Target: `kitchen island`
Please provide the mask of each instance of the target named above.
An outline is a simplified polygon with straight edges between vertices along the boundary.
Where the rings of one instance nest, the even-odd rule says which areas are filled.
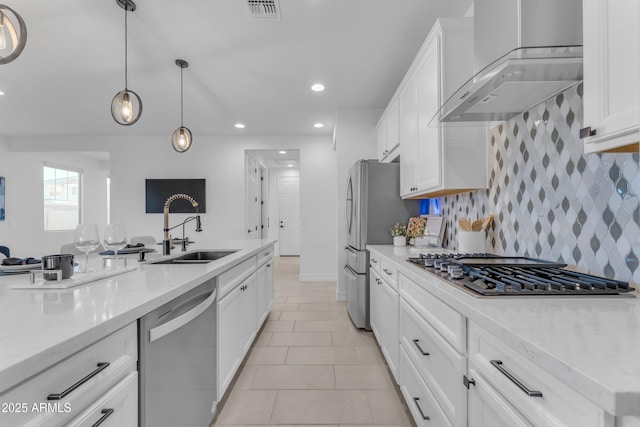
[[[382,287],[396,299],[378,297],[385,294],[372,290],[372,328],[380,324],[377,335],[386,357],[398,366],[395,375],[406,397],[412,398],[423,391],[427,397],[420,399],[420,412],[431,408],[435,418],[438,413],[454,425],[527,425],[640,426],[640,339],[640,298],[600,296],[578,297],[505,297],[483,298],[474,296],[443,279],[440,274],[425,270],[405,260],[418,254],[408,247],[368,246],[371,252],[372,288]],[[384,312],[397,312],[396,329],[390,332],[383,327],[388,323]],[[417,406],[409,398],[407,404],[418,418]],[[527,392],[512,381],[505,372],[517,379]],[[421,374],[425,382],[413,381]]]
[[[185,265],[177,264],[151,264],[161,259],[178,256],[182,253],[177,247],[169,257],[162,257],[158,254],[147,254],[148,262],[138,264],[129,258],[129,266],[136,266],[132,271],[64,290],[47,290],[11,289],[13,284],[29,282],[29,275],[0,276],[0,397],[5,397],[20,384],[104,338],[134,325],[137,320],[148,313],[205,282],[252,260],[255,270],[257,259],[267,260],[263,255],[266,249],[271,256],[274,240],[230,240],[232,241],[204,242],[192,245],[188,251],[226,250],[235,252],[209,263]],[[219,291],[218,300],[222,297]]]

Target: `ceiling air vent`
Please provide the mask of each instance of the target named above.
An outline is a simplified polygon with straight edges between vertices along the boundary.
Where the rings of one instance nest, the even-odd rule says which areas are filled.
[[[280,20],[280,14],[278,0],[247,0],[247,6],[249,14],[251,19],[258,20]]]

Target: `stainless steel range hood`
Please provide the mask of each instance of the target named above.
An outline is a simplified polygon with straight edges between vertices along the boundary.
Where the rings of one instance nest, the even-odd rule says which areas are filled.
[[[465,83],[448,99],[431,122],[459,122],[504,121],[542,102],[565,89],[583,78],[582,53],[582,0],[474,0],[474,49],[476,74]]]

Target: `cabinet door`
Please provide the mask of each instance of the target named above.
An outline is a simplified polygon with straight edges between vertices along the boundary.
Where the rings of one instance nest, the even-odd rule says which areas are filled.
[[[256,335],[257,328],[256,311],[256,275],[252,274],[249,278],[246,279],[240,287],[241,288],[239,313],[240,317],[239,322],[240,358],[242,360],[249,349]]]
[[[407,80],[405,85],[400,94],[399,101],[399,112],[401,151],[402,152],[400,160],[401,166],[401,195],[403,196],[411,194],[417,190],[416,181],[416,176],[418,141],[417,110],[418,106],[417,97],[417,79],[414,73]]]
[[[386,114],[383,114],[378,123],[377,128],[377,148],[378,158],[381,162],[385,159],[387,152],[387,127]]]
[[[386,149],[388,154],[399,146],[400,142],[399,127],[399,106],[397,100],[393,100],[389,106],[386,117]]]
[[[271,309],[274,299],[274,267],[273,260],[270,260],[266,265],[267,269],[266,276],[267,280],[266,283],[266,291],[267,289],[266,296],[267,301],[266,304],[266,310],[268,313]]]
[[[257,320],[256,329],[259,329],[261,325],[265,319],[268,313],[267,288],[268,284],[267,283],[267,270],[268,268],[266,263],[257,270],[256,275],[256,316]]]
[[[424,57],[417,69],[418,111],[418,146],[415,154],[417,158],[416,177],[416,185],[419,190],[426,190],[440,186],[442,182],[442,176],[441,172],[442,164],[441,127],[436,125],[429,125],[430,121],[436,114],[441,103],[440,78],[439,72],[440,68],[440,36],[433,38],[425,53]]]
[[[230,383],[240,363],[240,357],[239,316],[241,287],[238,286],[218,302],[218,367],[218,402],[222,398],[226,389]]]
[[[584,29],[584,126],[596,131],[595,135],[584,140],[586,153],[613,149],[635,143],[633,150],[637,151],[637,145],[640,138],[640,57],[640,3],[636,0],[584,0],[583,5]]]
[[[469,378],[474,382],[470,386],[468,394],[468,427],[530,427],[532,426],[523,416],[504,400],[504,398],[473,369],[469,369]]]
[[[399,295],[385,280],[381,280],[380,290],[378,304],[379,302],[379,310],[381,314],[380,323],[382,347],[384,356],[391,371],[396,379],[398,375],[399,343]]]
[[[369,285],[370,301],[370,326],[377,339],[380,346],[382,346],[381,338],[380,334],[381,332],[379,328],[382,325],[381,318],[380,304],[379,304],[381,288],[381,279],[379,274],[374,270],[370,268],[370,281]]]

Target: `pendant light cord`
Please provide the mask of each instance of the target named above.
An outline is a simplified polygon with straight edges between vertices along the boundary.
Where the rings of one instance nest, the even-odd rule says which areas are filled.
[[[181,127],[185,127],[183,125],[183,72],[184,68],[182,66],[180,67],[181,71]]]
[[[127,7],[124,8],[125,14],[125,90],[129,89],[128,88],[128,56],[128,34],[127,15],[127,11],[128,13]]]

